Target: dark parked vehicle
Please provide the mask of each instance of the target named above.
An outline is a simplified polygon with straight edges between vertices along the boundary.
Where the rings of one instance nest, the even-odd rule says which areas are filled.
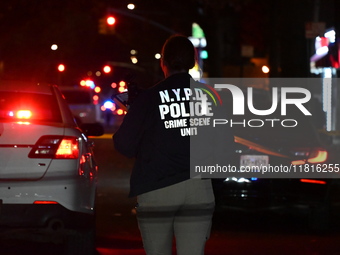
[[[252,126],[246,125],[235,125],[234,130],[236,137],[235,160],[234,165],[242,172],[224,179],[214,179],[214,184],[217,207],[220,211],[226,210],[250,212],[259,212],[302,213],[309,219],[310,228],[324,228],[329,225],[334,213],[338,211],[340,203],[340,183],[337,177],[340,173],[340,165],[329,161],[329,151],[327,146],[323,144],[316,129],[313,125],[312,118],[291,109],[289,114],[283,118],[289,120],[282,125],[283,117],[279,114],[273,114],[269,116],[242,116],[243,119],[253,119]],[[267,119],[276,119],[275,124]],[[239,123],[243,121],[233,116]],[[268,173],[270,168],[273,173]],[[262,174],[263,170],[268,171]],[[264,124],[260,127],[254,127]]]
[[[72,112],[76,119],[79,124],[93,124],[102,125],[104,122],[102,111],[100,109],[100,104],[95,102],[99,100],[94,100],[95,93],[93,91],[90,87],[82,87],[78,86],[74,87],[69,87],[63,86],[65,87],[59,87],[66,100]]]

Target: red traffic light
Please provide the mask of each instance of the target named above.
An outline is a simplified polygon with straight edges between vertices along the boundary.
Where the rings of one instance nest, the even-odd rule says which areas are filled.
[[[116,19],[112,16],[108,16],[106,20],[108,25],[112,26],[116,23]]]
[[[103,68],[104,73],[108,74],[109,73],[113,70],[111,68],[109,65],[105,65]]]
[[[64,72],[65,70],[65,65],[63,64],[59,64],[57,68],[59,72]]]

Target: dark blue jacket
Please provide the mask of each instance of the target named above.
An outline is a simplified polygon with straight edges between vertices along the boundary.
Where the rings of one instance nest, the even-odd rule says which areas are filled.
[[[128,157],[136,157],[130,180],[130,197],[178,183],[190,178],[190,138],[197,137],[195,128],[190,128],[190,120],[195,114],[195,110],[192,104],[192,99],[196,100],[194,92],[191,92],[190,82],[192,79],[188,73],[181,73],[172,75],[151,88],[139,94],[129,109],[120,127],[113,137],[115,147],[119,152]],[[208,136],[204,136],[202,150],[196,151],[198,155],[202,151],[202,155],[207,155],[206,150],[211,151],[205,140]],[[232,137],[226,143],[234,141]],[[230,133],[225,135],[231,137]],[[233,148],[229,143],[228,147]]]

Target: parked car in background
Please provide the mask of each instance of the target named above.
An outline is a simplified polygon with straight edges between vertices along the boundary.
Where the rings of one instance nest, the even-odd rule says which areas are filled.
[[[263,175],[254,172],[252,177],[249,171],[242,176],[242,172],[237,175],[222,179],[213,179],[216,198],[217,209],[221,211],[266,212],[273,212],[297,215],[305,215],[311,228],[325,228],[331,226],[331,219],[337,219],[336,212],[339,212],[340,199],[339,164],[337,168],[329,169],[329,148],[321,141],[318,133],[312,122],[312,118],[303,114],[298,110],[290,109],[286,116],[282,117],[280,113],[275,113],[269,116],[233,116],[235,122],[242,123],[241,119],[256,119],[251,126],[235,125],[234,129],[235,135],[235,160],[233,164],[239,169],[251,168],[260,170],[264,166],[270,165],[274,167],[285,166],[290,167],[290,171],[300,172],[300,175],[284,174],[279,178],[272,178],[276,175]],[[290,120],[296,120],[298,124],[294,127],[285,127],[281,122],[283,118]],[[293,121],[287,121],[285,125],[294,125]],[[270,122],[265,119],[275,119],[281,121]],[[261,119],[265,125],[259,127],[254,127],[262,124]],[[329,178],[331,173],[334,178]],[[320,169],[325,172],[324,176]]]
[[[92,98],[96,95],[90,87],[70,86],[68,87],[64,86],[60,88],[77,122],[81,126],[86,126],[86,128],[94,127],[97,129],[104,124],[104,117],[97,99]]]
[[[0,227],[31,228],[49,230],[71,240],[65,247],[72,249],[72,254],[90,254],[94,253],[95,209],[95,204],[97,177],[97,166],[93,152],[93,143],[88,139],[88,135],[102,135],[95,130],[85,133],[79,128],[62,94],[57,86],[48,84],[11,81],[0,81]]]

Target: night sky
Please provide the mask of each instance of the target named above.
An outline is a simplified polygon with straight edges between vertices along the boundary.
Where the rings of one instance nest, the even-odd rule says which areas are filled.
[[[204,30],[208,43],[209,58],[204,63],[205,70],[213,77],[223,76],[222,67],[226,65],[237,65],[248,61],[240,56],[240,47],[245,44],[253,46],[255,57],[268,57],[272,66],[272,76],[301,77],[308,76],[308,61],[311,42],[305,38],[304,22],[315,20],[315,0],[280,0],[276,1],[264,0],[160,0],[141,0],[131,1],[137,7],[132,11],[125,8],[130,1],[104,0],[2,0],[0,4],[0,76],[4,79],[16,79],[61,82],[65,85],[75,85],[83,78],[91,77],[103,85],[119,80],[128,75],[132,75],[147,87],[162,78],[158,60],[153,56],[160,52],[161,46],[171,33],[153,24],[157,23],[167,29],[191,37],[191,24],[196,21]],[[322,0],[320,4],[317,20],[326,22],[327,27],[337,27],[339,21],[336,14],[339,4],[334,0]],[[99,33],[99,20],[110,14],[116,17],[115,32],[103,35]],[[106,63],[116,63],[111,74],[99,77],[94,76],[96,71],[101,70]],[[130,52],[133,49],[137,51],[138,62],[134,68],[122,68],[120,64],[131,65]],[[59,63],[65,64],[66,69],[62,74],[56,70]],[[50,46],[54,43],[58,45],[58,50],[52,51]]]

